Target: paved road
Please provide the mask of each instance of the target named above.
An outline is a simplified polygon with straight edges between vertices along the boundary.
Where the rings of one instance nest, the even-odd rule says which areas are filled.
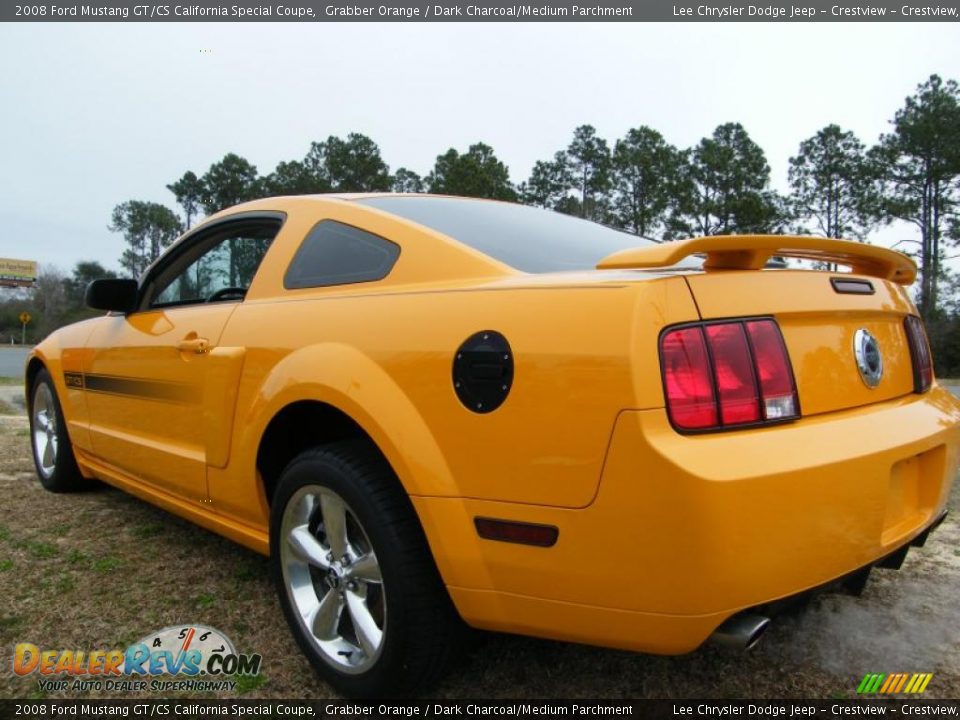
[[[0,346],[0,377],[18,377],[22,376],[29,349],[21,347]]]

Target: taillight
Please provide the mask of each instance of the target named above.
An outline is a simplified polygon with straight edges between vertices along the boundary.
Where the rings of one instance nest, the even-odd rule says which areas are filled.
[[[932,384],[933,376],[932,358],[923,322],[919,317],[910,315],[905,318],[904,324],[911,356],[914,378],[914,392],[919,393],[926,392]]]
[[[771,318],[690,325],[663,332],[660,343],[661,358],[668,415],[678,430],[698,431],[721,429],[783,421],[799,417],[799,404],[792,369],[784,342],[777,324]]]
[[[699,429],[713,427],[718,424],[717,404],[702,327],[688,327],[667,332],[661,339],[661,353],[668,405],[673,422],[680,427],[687,429]]]

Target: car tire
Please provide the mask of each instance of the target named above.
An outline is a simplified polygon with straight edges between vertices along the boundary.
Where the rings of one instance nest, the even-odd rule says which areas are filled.
[[[35,377],[30,405],[30,434],[33,458],[38,476],[43,487],[49,491],[58,493],[78,490],[84,485],[84,480],[78,468],[67,430],[67,426],[54,384],[47,370],[43,369]]]
[[[294,637],[320,676],[342,695],[357,698],[410,696],[431,684],[445,668],[464,627],[451,602],[434,563],[413,506],[390,467],[376,447],[365,441],[343,441],[300,453],[283,471],[272,501],[270,530],[271,571],[283,611]]]

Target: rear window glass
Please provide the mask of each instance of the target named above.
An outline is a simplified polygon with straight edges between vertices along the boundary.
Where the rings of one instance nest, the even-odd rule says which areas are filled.
[[[401,252],[399,246],[383,238],[336,221],[327,220],[319,223],[306,236],[291,262],[284,279],[284,288],[291,289],[318,287],[375,281],[387,277]]]
[[[444,234],[516,269],[532,273],[593,269],[599,260],[612,253],[623,249],[649,245],[651,241],[592,222],[548,210],[509,203],[428,196],[383,196],[362,199],[358,201],[420,224]]]

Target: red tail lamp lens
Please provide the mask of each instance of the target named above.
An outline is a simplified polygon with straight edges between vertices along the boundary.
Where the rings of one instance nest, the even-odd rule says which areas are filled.
[[[761,420],[758,391],[750,352],[742,323],[711,325],[705,328],[714,361],[714,371],[718,394],[721,424],[728,425],[743,423],[753,423]]]
[[[762,320],[748,321],[746,325],[751,341],[763,402],[764,418],[768,420],[784,419],[797,416],[799,406],[794,378],[787,351],[778,326],[773,320]]]
[[[795,382],[786,347],[776,322],[770,318],[686,326],[665,332],[661,339],[661,357],[668,414],[674,426],[681,430],[706,430],[774,422],[799,417],[799,406]]]
[[[702,327],[690,327],[671,331],[662,337],[661,352],[669,412],[673,423],[682,429],[701,429],[715,426],[718,422],[717,408],[709,361]]]
[[[921,393],[926,392],[932,384],[933,374],[932,358],[923,322],[919,317],[910,315],[905,318],[904,323],[910,351],[914,375],[914,392]]]

